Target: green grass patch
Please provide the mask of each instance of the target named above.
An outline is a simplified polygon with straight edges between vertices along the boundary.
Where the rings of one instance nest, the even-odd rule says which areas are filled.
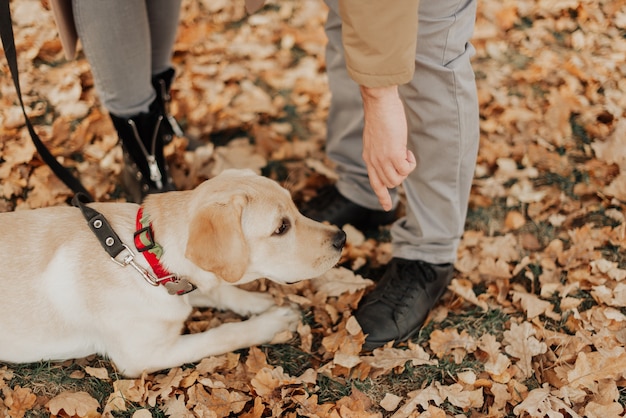
[[[67,364],[67,362],[62,363],[45,361],[43,362],[24,364],[13,364],[10,369],[14,372],[13,378],[7,383],[9,387],[13,388],[17,386],[31,389],[35,395],[48,398],[52,398],[64,392],[74,392],[83,391],[88,393],[102,404],[106,400],[112,391],[112,383],[87,375],[83,377],[75,378],[71,376],[74,372],[83,372],[83,367],[75,363]],[[94,365],[94,367],[101,367],[110,365],[102,360],[102,364]],[[108,367],[110,374],[113,371]]]
[[[612,228],[619,226],[621,222],[606,215],[604,208],[597,209],[598,210],[586,213],[582,216],[576,218],[572,221],[571,226],[573,228],[579,228],[587,225],[598,228],[608,226]]]
[[[506,198],[498,198],[493,200],[492,205],[485,207],[480,206],[470,207],[468,211],[465,224],[465,229],[468,230],[482,231],[488,236],[494,236],[498,231],[502,231],[504,226],[504,222],[507,212],[513,208],[507,208],[506,203]]]
[[[127,411],[116,411],[112,412],[113,417],[118,418],[132,418],[133,414],[140,410],[145,409],[149,410],[153,418],[164,418],[168,417],[165,412],[158,408],[159,407],[147,408],[139,406],[129,406]]]
[[[266,356],[268,364],[276,367],[281,366],[285,372],[291,376],[300,376],[308,369],[312,367],[311,360],[312,355],[299,349],[297,344],[292,345],[288,344],[275,344],[263,346],[263,350]]]
[[[318,389],[316,393],[318,396],[318,404],[330,403],[334,403],[342,398],[351,394],[352,386],[351,380],[344,380],[334,379],[321,373],[318,377],[317,382]]]
[[[478,338],[484,334],[489,333],[494,335],[500,340],[506,328],[506,325],[510,319],[509,315],[498,309],[492,309],[485,311],[478,307],[473,307],[461,313],[450,313],[446,319],[439,323],[431,322],[424,327],[420,331],[414,341],[419,344],[424,344],[428,343],[431,333],[436,329],[456,328],[460,333],[464,330],[474,338]]]
[[[618,263],[618,267],[622,269],[626,268],[626,252],[622,247],[618,245],[614,245],[610,243],[606,243],[603,247],[599,248],[603,258],[604,258],[610,261]]]

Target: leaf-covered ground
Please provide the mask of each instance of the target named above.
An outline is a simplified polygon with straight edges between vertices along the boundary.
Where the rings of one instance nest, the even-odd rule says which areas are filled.
[[[0,416],[17,417],[166,417],[442,417],[447,416],[622,417],[626,400],[626,234],[623,209],[626,196],[626,2],[622,0],[481,0],[474,40],[481,115],[481,146],[465,235],[460,246],[455,279],[421,332],[410,343],[361,355],[362,334],[351,312],[391,255],[386,230],[361,233],[348,227],[349,241],[341,266],[320,279],[283,287],[261,281],[255,285],[283,301],[299,302],[303,313],[301,325],[287,343],[252,348],[130,380],[119,376],[107,360],[96,356],[64,363],[0,364]],[[174,60],[177,71],[172,111],[200,147],[187,152],[185,139],[177,139],[168,150],[178,186],[189,189],[227,167],[250,167],[285,184],[298,202],[311,198],[319,187],[335,179],[323,149],[329,95],[323,62],[325,9],[320,0],[284,0],[272,2],[256,15],[247,17],[239,0],[184,1],[184,6]],[[29,113],[50,150],[77,173],[99,201],[124,199],[114,180],[120,171],[121,154],[113,128],[98,101],[86,60],[64,61],[50,13],[36,0],[12,2],[23,91]],[[38,158],[26,132],[5,62],[0,64],[0,212],[66,203],[70,193]],[[230,313],[199,310],[189,319],[186,332],[199,332],[219,322],[241,320]]]

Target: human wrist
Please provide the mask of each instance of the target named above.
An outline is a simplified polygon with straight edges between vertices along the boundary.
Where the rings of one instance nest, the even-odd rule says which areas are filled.
[[[393,85],[392,86],[378,87],[372,87],[360,86],[361,97],[365,100],[373,100],[378,101],[388,99],[393,99],[398,97],[398,85]]]

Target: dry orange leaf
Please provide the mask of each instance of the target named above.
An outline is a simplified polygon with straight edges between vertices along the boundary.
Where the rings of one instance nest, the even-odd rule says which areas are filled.
[[[504,332],[505,352],[511,356],[519,359],[518,366],[523,376],[527,377],[531,376],[533,371],[532,364],[532,358],[537,355],[543,354],[547,351],[547,347],[545,343],[541,342],[535,338],[536,331],[529,322],[524,322],[520,324],[512,323],[510,330]]]
[[[453,354],[457,354],[461,355],[474,352],[477,347],[477,343],[475,339],[470,336],[468,332],[464,330],[459,334],[458,330],[454,329],[447,329],[443,330],[434,330],[431,334],[429,345],[431,349],[439,359],[447,355]]]
[[[567,373],[568,385],[575,388],[581,387],[596,392],[598,383],[602,380],[607,379],[620,379],[626,372],[626,352],[623,347],[618,347],[611,352],[604,352],[596,351],[588,353],[582,352],[579,353],[573,370]]]
[[[5,397],[4,402],[5,406],[8,407],[8,414],[10,418],[23,418],[28,410],[33,407],[37,399],[37,397],[32,393],[31,389],[17,386],[12,391],[8,388],[2,391]]]
[[[69,392],[64,392],[56,396],[47,403],[47,407],[53,416],[58,416],[62,410],[66,417],[75,418],[93,418],[100,417],[98,410],[100,406],[97,400],[87,393],[82,391],[73,393]]]

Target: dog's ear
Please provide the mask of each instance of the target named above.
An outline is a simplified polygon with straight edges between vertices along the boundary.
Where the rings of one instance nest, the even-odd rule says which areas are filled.
[[[247,267],[249,258],[248,246],[243,233],[241,220],[245,200],[244,196],[236,196],[227,203],[215,203],[200,210],[195,216],[190,224],[189,237],[186,248],[185,256],[202,269],[213,273],[223,280],[234,283],[241,279]]]

